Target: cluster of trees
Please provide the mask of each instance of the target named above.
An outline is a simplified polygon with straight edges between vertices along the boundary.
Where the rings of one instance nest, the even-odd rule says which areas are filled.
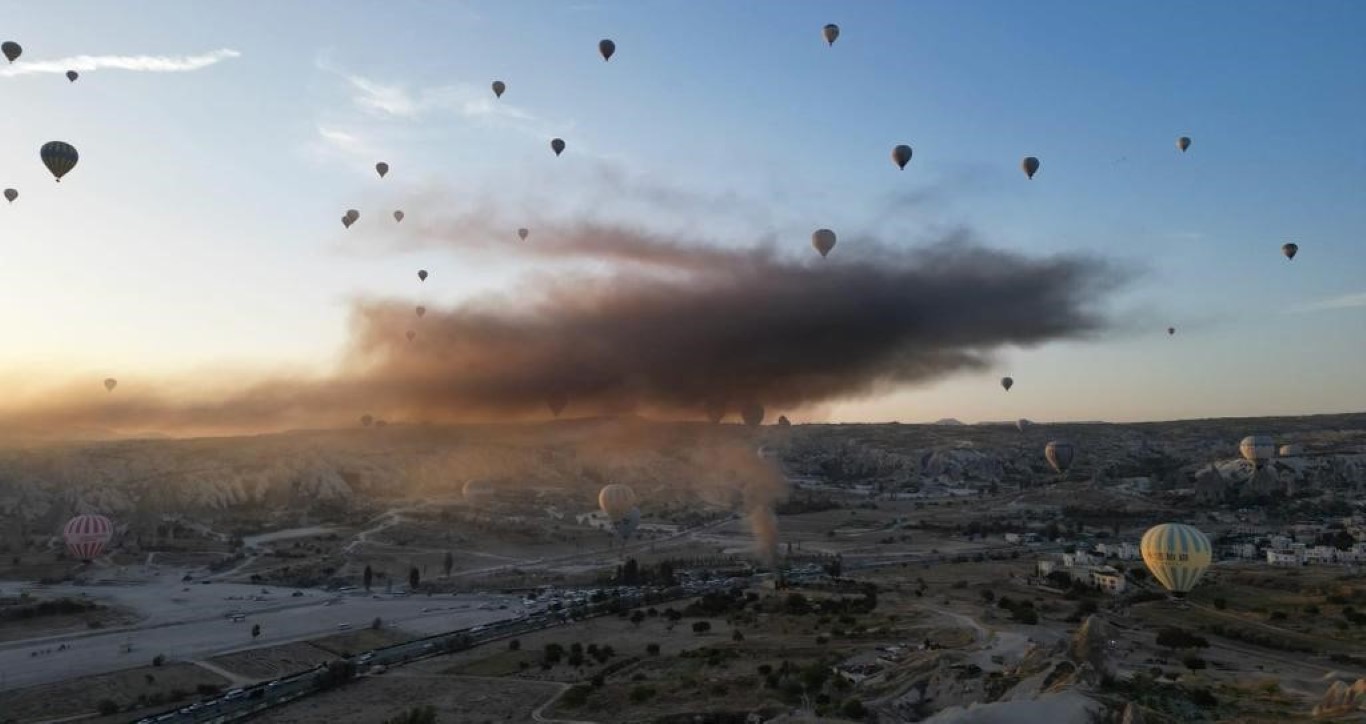
[[[542,669],[548,669],[562,662],[574,668],[583,666],[588,658],[595,660],[598,664],[604,664],[615,655],[615,650],[610,645],[600,646],[596,644],[590,644],[586,647],[578,642],[573,642],[567,650],[562,644],[552,642],[545,644],[541,659]]]
[[[642,566],[633,558],[628,558],[623,565],[619,566],[612,582],[622,585],[630,586],[647,585],[670,586],[677,584],[674,572],[674,564],[669,561],[663,561],[655,566]]]
[[[415,707],[393,717],[384,720],[381,724],[436,724],[437,720],[435,707],[429,706],[423,706]]]
[[[0,621],[9,620],[25,620],[41,617],[66,614],[78,614],[96,610],[101,607],[93,602],[64,598],[43,601],[33,604],[6,607],[0,610]]]
[[[1038,613],[1031,600],[1014,601],[1007,596],[1001,596],[997,602],[997,607],[1010,611],[1013,621],[1029,625],[1037,624],[1039,620]]]

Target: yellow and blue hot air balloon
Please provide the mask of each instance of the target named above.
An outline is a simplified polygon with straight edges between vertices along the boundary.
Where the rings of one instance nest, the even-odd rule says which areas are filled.
[[[1164,523],[1149,529],[1141,539],[1140,548],[1144,562],[1156,580],[1175,597],[1182,598],[1196,585],[1211,563],[1212,549],[1208,538],[1196,528],[1178,523]]]

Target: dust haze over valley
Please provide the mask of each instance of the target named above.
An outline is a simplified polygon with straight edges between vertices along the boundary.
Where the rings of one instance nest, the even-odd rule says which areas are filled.
[[[453,724],[1140,723],[1366,721],[1366,274],[1366,147],[1356,142],[1366,110],[1366,6],[1345,0],[1147,5],[977,3],[467,2],[196,4],[149,0],[136,6],[21,3],[0,24],[5,121],[0,143],[0,724]]]

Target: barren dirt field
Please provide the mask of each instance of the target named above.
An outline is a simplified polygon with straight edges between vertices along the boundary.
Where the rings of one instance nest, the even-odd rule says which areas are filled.
[[[16,721],[20,724],[87,715],[97,711],[101,702],[107,700],[124,707],[139,701],[163,709],[176,702],[193,700],[198,696],[197,687],[204,686],[222,688],[229,684],[227,679],[203,668],[190,664],[168,664],[160,667],[149,666],[0,693],[0,722]],[[138,718],[138,713],[124,713],[110,719],[125,722]]]
[[[483,724],[495,722],[532,722],[532,712],[562,688],[548,683],[472,677],[457,677],[425,673],[416,665],[380,676],[367,677],[340,690],[309,698],[303,703],[268,712],[254,721],[264,724],[374,724],[418,705],[431,705],[437,710],[437,720],[443,724]]]

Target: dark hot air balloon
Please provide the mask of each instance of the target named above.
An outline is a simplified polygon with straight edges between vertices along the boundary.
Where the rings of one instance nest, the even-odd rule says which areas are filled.
[[[1029,179],[1031,180],[1041,165],[1038,158],[1030,156],[1023,159],[1021,166]]]
[[[894,162],[900,169],[904,170],[905,166],[910,162],[913,154],[912,148],[908,145],[903,144],[895,147],[892,152],[892,158]]]
[[[506,89],[506,84],[500,80],[494,80],[491,87],[497,98],[501,98]]]
[[[840,32],[840,28],[835,24],[826,24],[822,30],[822,36],[829,46],[832,46],[839,36]]]
[[[551,147],[557,157],[565,150],[566,144],[561,138],[554,138],[551,142]]]
[[[79,155],[76,149],[69,144],[59,141],[52,141],[43,145],[40,150],[40,158],[49,171],[54,175],[55,179],[59,182],[61,178],[73,169],[79,160]]]
[[[607,39],[602,39],[598,45],[599,51],[605,62],[610,60],[610,58],[614,55],[616,48],[614,41]]]
[[[425,279],[428,278],[429,274],[425,269],[422,269],[417,272],[418,279],[419,277],[420,282],[425,282]]]
[[[0,44],[0,49],[9,62],[14,62],[22,53],[22,47],[17,43],[13,41],[6,41]]]
[[[69,70],[66,72],[66,76],[70,82],[74,82],[78,79],[79,75],[75,70]]]

